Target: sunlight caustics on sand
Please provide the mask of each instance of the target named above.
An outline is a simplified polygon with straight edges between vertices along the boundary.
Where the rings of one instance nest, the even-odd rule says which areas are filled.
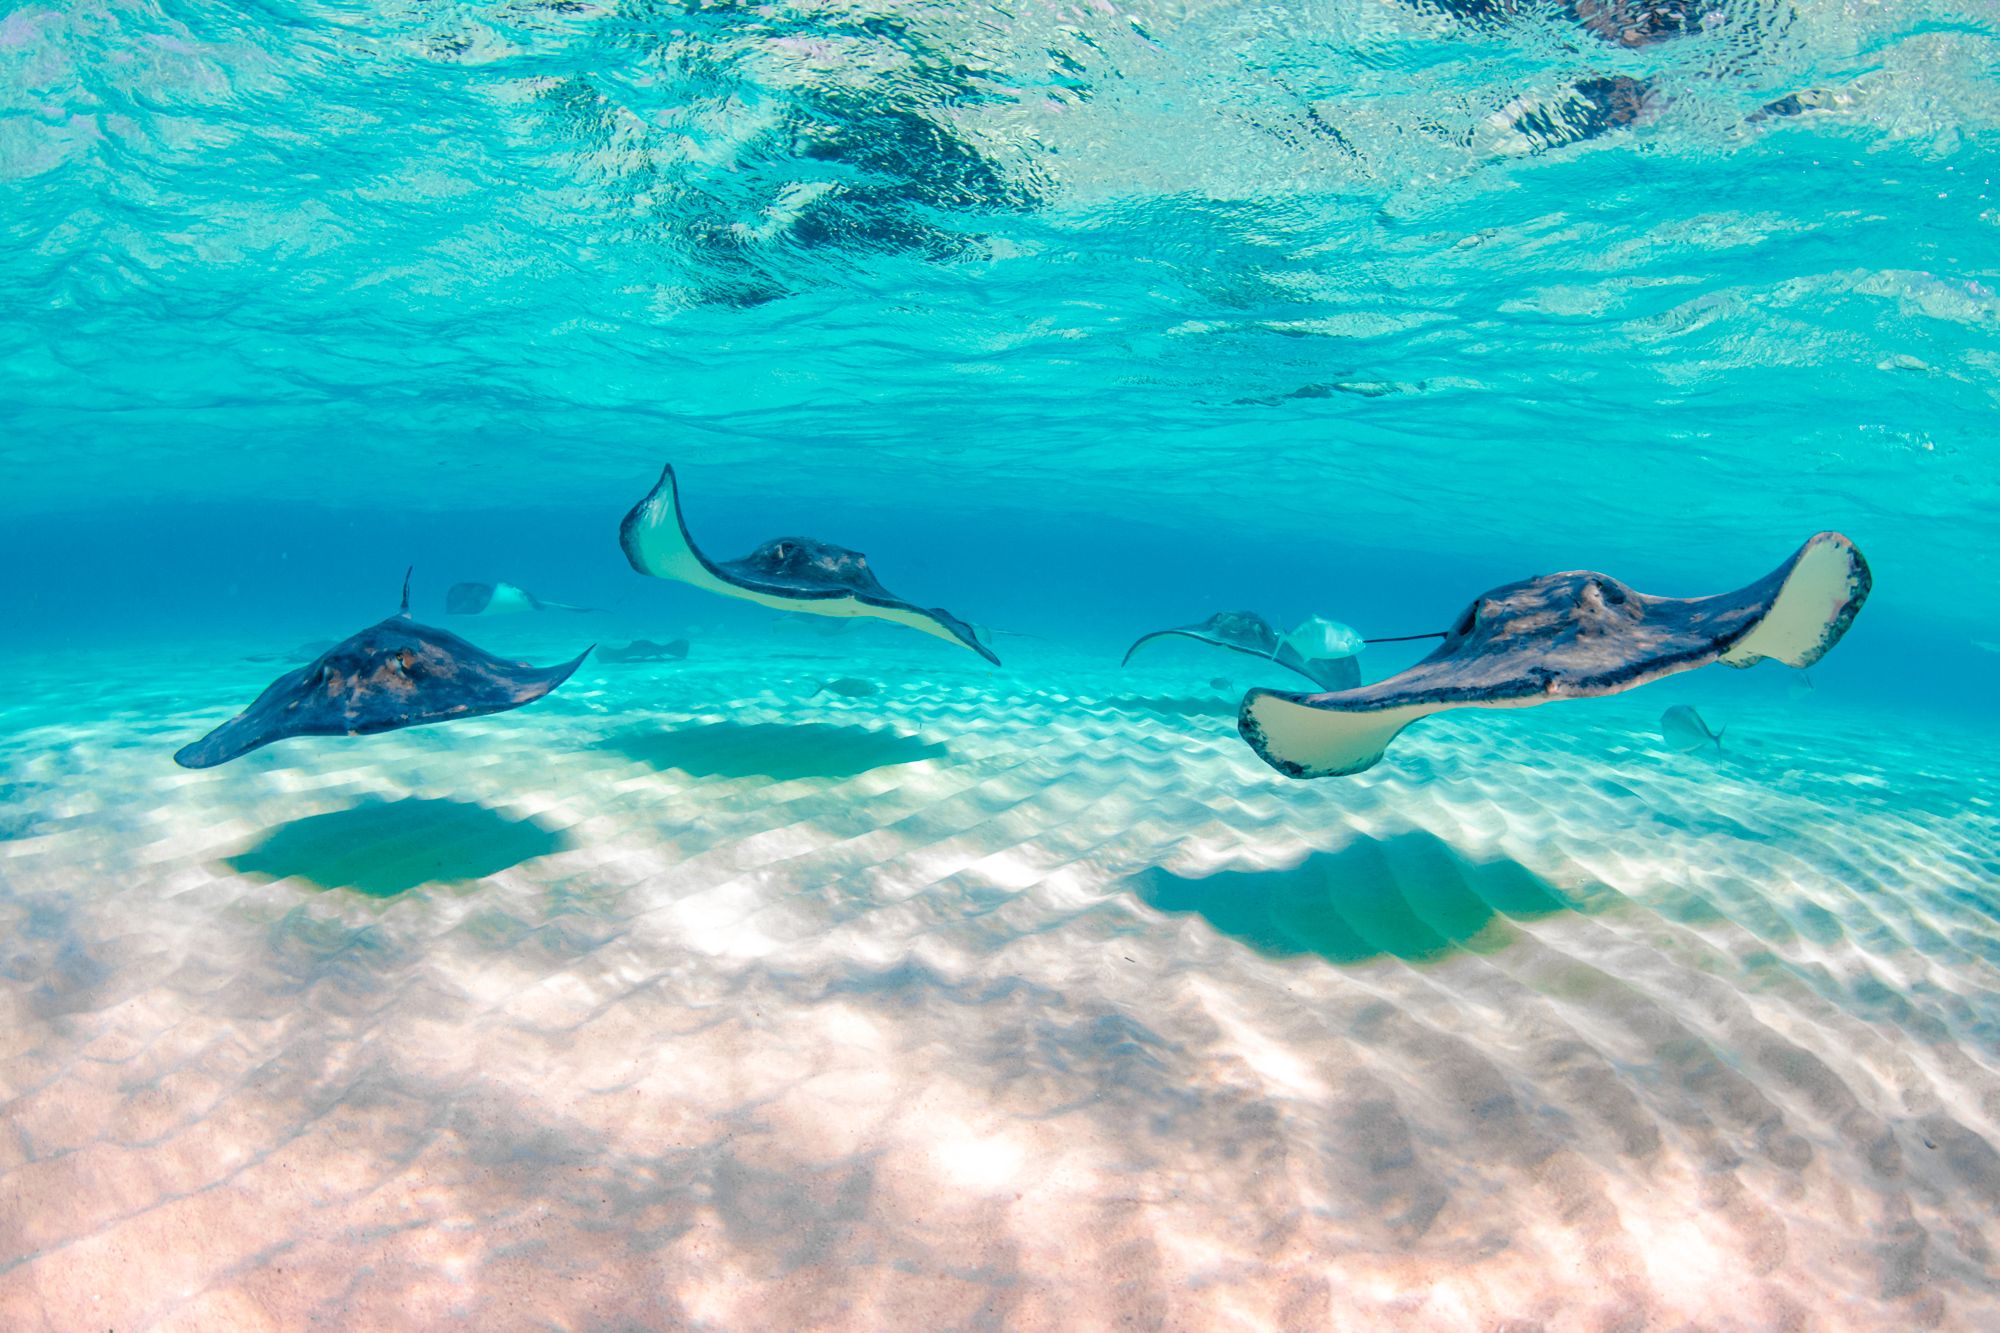
[[[1233,701],[1199,684],[1204,665],[1139,673],[1039,664],[996,677],[918,657],[871,662],[878,697],[809,696],[823,671],[709,652],[698,666],[585,668],[565,691],[522,713],[362,740],[283,742],[224,769],[189,774],[165,757],[221,711],[152,713],[215,669],[101,660],[95,684],[12,709],[0,751],[10,822],[0,843],[0,1088],[9,1130],[0,1140],[0,1325],[202,1329],[418,1323],[808,1327],[1303,1326],[1357,1328],[1623,1327],[1990,1326],[2000,1315],[1993,1251],[2000,1198],[2000,927],[1983,898],[2000,857],[1988,744],[1796,713],[1739,725],[1728,756],[1675,754],[1653,731],[1657,698],[1431,721],[1363,777],[1304,785],[1268,773],[1232,734]]]

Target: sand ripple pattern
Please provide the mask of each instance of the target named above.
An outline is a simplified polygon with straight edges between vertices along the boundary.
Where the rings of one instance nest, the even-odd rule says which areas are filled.
[[[349,743],[287,744],[209,773],[173,769],[171,748],[217,718],[170,702],[216,695],[214,668],[118,673],[11,713],[0,746],[0,1324],[8,1328],[627,1327],[1992,1328],[1999,1319],[2000,914],[1990,745],[1825,715],[1743,727],[1733,757],[1672,756],[1646,740],[1651,706],[1622,702],[1426,724],[1382,767],[1350,782],[1286,783],[1233,739],[1228,701],[1171,673],[955,673],[913,656],[873,699],[808,698],[814,679],[777,663],[585,669],[567,691],[521,714]]]

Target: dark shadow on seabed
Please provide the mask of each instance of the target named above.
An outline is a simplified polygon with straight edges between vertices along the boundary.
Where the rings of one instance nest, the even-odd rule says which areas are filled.
[[[411,798],[390,802],[374,801],[277,825],[248,850],[226,860],[239,873],[303,879],[322,889],[346,888],[374,898],[390,898],[423,884],[477,880],[574,845],[568,833],[543,828],[532,820],[513,818],[480,804],[446,799]]]
[[[1361,838],[1337,851],[1313,853],[1297,865],[1275,870],[1225,871],[1189,878],[1155,867],[1126,881],[1146,904],[1166,913],[1198,913],[1220,932],[1279,958],[1313,954],[1337,964],[1355,964],[1386,956],[1413,962],[1433,961],[1460,949],[1481,953],[1504,946],[1512,936],[1503,918],[1531,920],[1561,912],[1591,910],[1602,899],[1602,891],[1561,891],[1512,860],[1473,862],[1430,833],[1411,832],[1384,839]]]
[[[661,771],[677,770],[695,777],[735,778],[761,776],[780,781],[812,777],[835,779],[851,777],[883,767],[949,756],[946,745],[883,728],[814,723],[792,725],[715,723],[676,731],[620,733],[602,743],[604,747]]]

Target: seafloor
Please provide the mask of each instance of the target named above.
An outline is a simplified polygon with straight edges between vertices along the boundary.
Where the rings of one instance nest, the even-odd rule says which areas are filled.
[[[78,1329],[814,1327],[1825,1328],[2000,1328],[2000,997],[1993,742],[1809,700],[1734,719],[1722,754],[1669,754],[1653,730],[1666,694],[1426,722],[1363,777],[1296,784],[1265,770],[1235,736],[1226,660],[1121,672],[1025,644],[1002,674],[948,664],[930,647],[816,661],[811,643],[784,653],[701,642],[686,664],[586,667],[564,691],[522,713],[360,740],[290,741],[210,772],[177,770],[170,753],[246,700],[272,671],[215,648],[7,661],[0,811],[0,1327]],[[877,697],[807,696],[829,674],[882,681]]]

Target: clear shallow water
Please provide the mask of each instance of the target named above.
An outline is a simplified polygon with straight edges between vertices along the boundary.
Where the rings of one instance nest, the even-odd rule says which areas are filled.
[[[1987,8],[1747,4],[1606,22],[1554,6],[1483,16],[1421,5],[1130,7],[62,4],[0,16],[1,402],[0,910],[4,916],[0,1299],[11,1327],[472,1323],[1383,1325],[1981,1327],[1994,1321],[2000,1088],[1995,1085],[1994,567],[1998,42]],[[1685,676],[1612,702],[1428,721],[1362,779],[1290,784],[1260,766],[1230,730],[1245,662],[1188,652],[1113,671],[1131,637],[1238,605],[1395,635],[1438,628],[1476,591],[1533,571],[1588,566],[1675,595],[1740,586],[1823,526],[1849,532],[1875,565],[1875,597],[1806,695],[1778,668]],[[690,637],[686,668],[598,665],[521,714],[363,741],[293,742],[201,775],[168,760],[280,669],[247,660],[378,619],[410,562],[423,619],[455,580],[508,578],[605,616],[447,622],[495,649],[554,662],[594,639]],[[629,573],[614,524],[671,458],[701,538],[724,555],[790,530],[862,547],[894,590],[1000,628],[1004,669],[886,629],[827,634]],[[1730,726],[1722,757],[1667,755],[1655,729],[1672,702]],[[877,697],[808,697],[821,679],[878,679]],[[1372,649],[1371,676],[1421,652]]]

